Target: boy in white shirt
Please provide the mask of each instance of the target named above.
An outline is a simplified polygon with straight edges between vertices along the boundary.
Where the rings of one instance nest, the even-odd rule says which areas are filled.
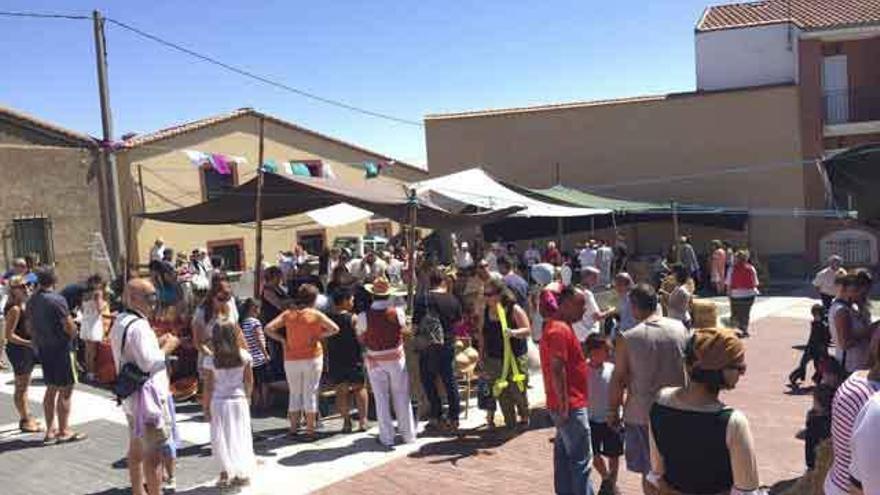
[[[589,361],[587,374],[589,399],[588,413],[591,432],[591,438],[593,454],[593,465],[602,480],[598,495],[611,495],[618,493],[617,484],[620,457],[623,453],[623,437],[622,432],[609,426],[606,421],[609,404],[609,392],[611,379],[614,369],[614,363],[609,361],[611,349],[610,341],[600,333],[589,334],[586,343],[586,347]]]

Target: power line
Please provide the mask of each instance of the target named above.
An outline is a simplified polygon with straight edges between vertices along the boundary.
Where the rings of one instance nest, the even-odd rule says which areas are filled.
[[[337,100],[321,96],[271,79],[203,54],[130,25],[124,22],[111,18],[105,18],[106,21],[128,31],[172,49],[178,51],[245,77],[309,99],[357,113],[398,123],[420,127],[424,127],[421,122],[363,108]],[[5,11],[0,11],[0,16],[10,17],[71,20],[91,20],[91,16],[73,14]]]
[[[106,18],[107,21],[126,30],[165,46],[240,75],[263,83],[322,103],[369,116],[404,124],[422,127],[422,123],[417,121],[402,118],[358,107],[341,101],[328,98],[282,83],[229,64],[207,55],[202,54],[190,49],[112,18]]]
[[[0,11],[0,16],[10,17],[27,18],[53,19],[76,20],[90,20],[91,17],[84,15],[71,14],[49,13],[27,12],[5,11]]]

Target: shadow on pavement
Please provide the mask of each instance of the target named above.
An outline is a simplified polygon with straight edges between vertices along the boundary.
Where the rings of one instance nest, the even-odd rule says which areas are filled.
[[[185,490],[176,490],[176,494],[191,495],[207,495],[220,494],[221,490],[216,487],[203,487],[203,486]],[[92,492],[86,495],[131,495],[131,489],[127,487],[125,488],[113,488],[97,492]],[[238,493],[237,491],[230,489],[222,491],[223,495]]]
[[[16,439],[0,443],[0,454],[34,448],[43,447],[43,443],[41,439],[29,440]]]
[[[373,437],[361,438],[356,440],[349,445],[335,448],[318,448],[311,450],[302,451],[287,457],[280,460],[279,464],[283,466],[301,466],[325,462],[331,462],[350,455],[365,452],[389,452],[391,449],[382,445]]]
[[[811,386],[805,387],[799,387],[789,388],[783,392],[785,395],[794,396],[799,396],[808,395],[813,392],[815,387]]]
[[[788,494],[790,489],[801,479],[799,478],[794,478],[792,479],[780,481],[769,487],[768,492],[771,495],[777,495]]]
[[[408,456],[415,459],[436,458],[429,461],[431,464],[450,463],[455,466],[460,460],[481,455],[495,455],[492,451],[518,436],[513,431],[509,432],[498,431],[496,432],[466,433],[460,436],[425,445],[415,452]]]

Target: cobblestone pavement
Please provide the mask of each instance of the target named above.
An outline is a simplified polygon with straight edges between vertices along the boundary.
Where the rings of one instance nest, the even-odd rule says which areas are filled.
[[[282,417],[254,418],[255,447],[261,465],[247,494],[284,494],[317,492],[331,494],[415,493],[448,489],[455,493],[486,493],[499,488],[552,493],[552,430],[538,407],[533,429],[515,437],[487,433],[483,427],[485,415],[472,408],[462,423],[465,434],[458,438],[421,436],[413,445],[400,445],[390,452],[377,444],[374,429],[366,433],[339,435],[339,420],[328,420],[323,423],[324,436],[314,444],[297,443],[286,436],[286,422]],[[129,494],[124,460],[126,436],[125,418],[105,391],[82,385],[77,387],[72,421],[76,428],[89,434],[89,438],[81,443],[42,447],[39,436],[17,434],[17,420],[12,410],[12,376],[7,373],[0,374],[0,477],[3,495]],[[769,485],[796,477],[802,472],[803,445],[793,437],[801,427],[809,401],[808,396],[785,395],[784,379],[798,358],[791,346],[806,338],[809,300],[798,298],[768,298],[757,303],[754,311],[756,336],[749,341],[748,373],[737,389],[725,397],[730,404],[742,408],[750,419],[757,446],[762,480]],[[178,469],[178,493],[199,494],[220,493],[213,485],[218,471],[210,456],[209,429],[195,404],[178,405],[179,428],[184,444]],[[637,479],[625,473],[620,484],[624,494],[640,493]],[[38,379],[28,395],[38,416],[43,390]],[[544,400],[539,377],[534,376],[530,397],[536,407]]]

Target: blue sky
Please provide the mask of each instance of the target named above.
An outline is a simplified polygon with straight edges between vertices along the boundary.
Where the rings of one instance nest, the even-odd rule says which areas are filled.
[[[173,2],[5,0],[0,10],[54,11],[87,14],[98,7],[104,14],[227,62],[313,93],[418,122],[425,114],[692,90],[694,86],[693,27],[708,2],[704,0],[546,0],[539,2],[484,0],[478,2],[389,0],[312,2],[290,1],[245,2],[226,0]],[[317,103],[232,74],[108,25],[109,73],[116,134],[143,132],[248,106],[412,163],[425,164],[424,132],[421,128],[380,120]],[[79,131],[99,135],[100,125],[91,22],[0,18],[0,103]]]

